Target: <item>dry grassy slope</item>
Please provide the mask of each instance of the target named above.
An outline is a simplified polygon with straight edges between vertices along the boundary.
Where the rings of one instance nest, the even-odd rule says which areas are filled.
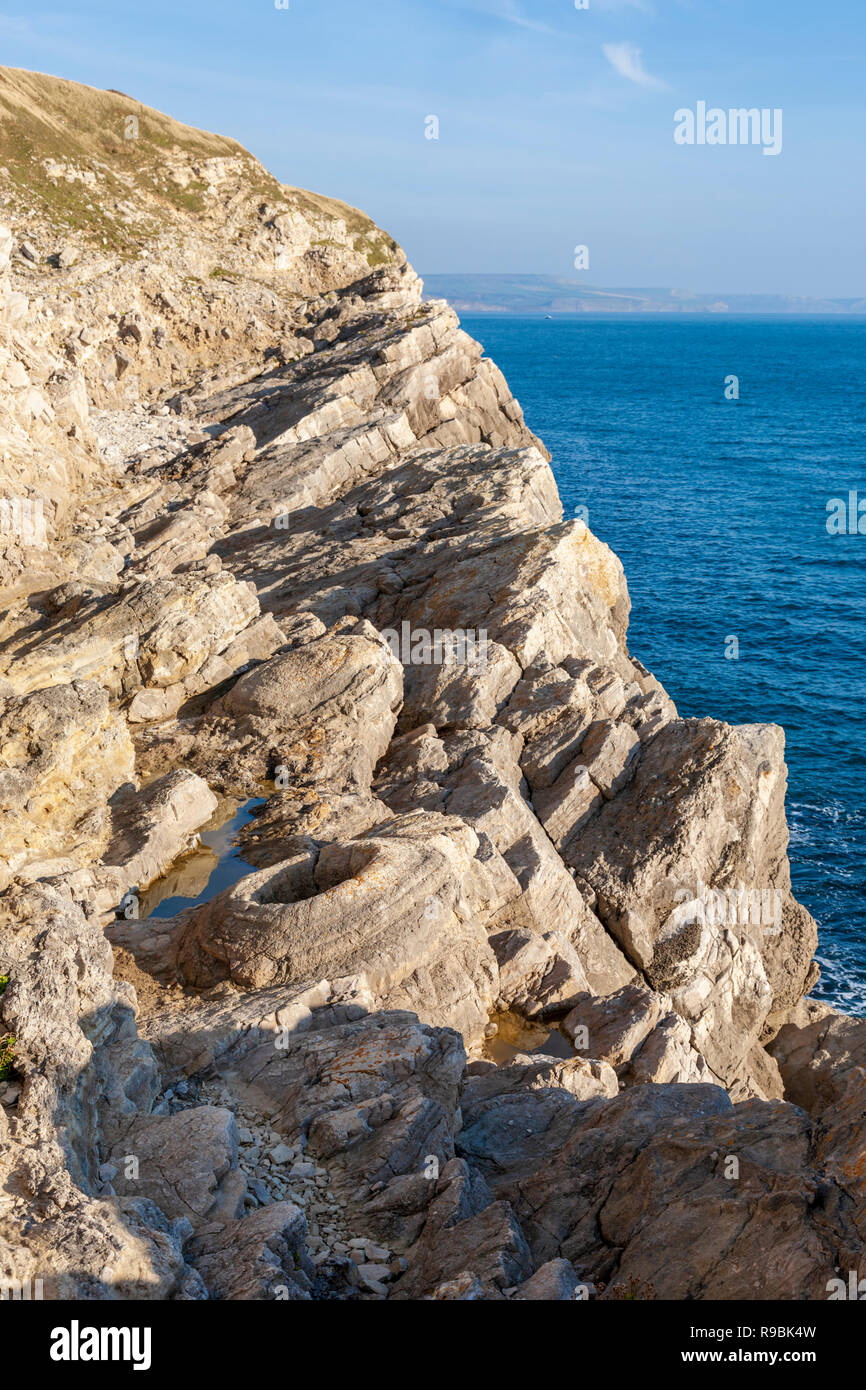
[[[227,270],[243,269],[239,255],[264,224],[283,214],[302,217],[321,233],[313,245],[337,241],[372,268],[399,255],[395,243],[362,213],[344,203],[282,185],[238,142],[185,125],[119,92],[99,90],[51,76],[0,67],[0,176],[8,210],[31,219],[33,235],[64,237],[80,247],[106,248],[124,257],[135,256],[166,237],[226,240],[220,233],[229,222],[232,241],[221,247]]]
[[[46,75],[0,67],[0,224],[9,224],[13,235],[12,285],[32,303],[24,328],[31,343],[82,376],[92,405],[113,408],[172,395],[235,369],[249,372],[288,341],[304,301],[349,285],[382,265],[405,260],[398,245],[361,212],[341,202],[280,184],[253,156],[234,140],[189,127],[119,92],[99,90]]]
[[[82,497],[118,478],[96,444],[105,420],[94,413],[153,405],[257,374],[276,356],[291,360],[311,349],[304,334],[309,302],[367,276],[377,267],[405,260],[397,244],[361,212],[338,201],[282,185],[238,142],[184,125],[128,96],[21,70],[0,68],[0,497],[44,504],[49,545],[34,549],[19,524],[0,513],[0,588],[25,589],[48,582],[60,540]],[[124,419],[118,425],[124,459],[131,450]]]

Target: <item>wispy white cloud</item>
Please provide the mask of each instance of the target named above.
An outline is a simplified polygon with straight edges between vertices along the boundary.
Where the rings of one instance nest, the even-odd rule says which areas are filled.
[[[536,32],[557,37],[562,36],[560,31],[525,14],[515,0],[471,0],[463,7],[474,12],[505,23]]]
[[[667,84],[648,73],[644,66],[641,49],[634,44],[626,41],[618,43],[607,43],[602,46],[603,52],[609,63],[619,75],[640,86],[657,89],[665,89]]]
[[[514,0],[503,0],[498,16],[503,20],[534,31],[551,35],[557,35],[559,31],[541,22],[529,18],[522,14]]]

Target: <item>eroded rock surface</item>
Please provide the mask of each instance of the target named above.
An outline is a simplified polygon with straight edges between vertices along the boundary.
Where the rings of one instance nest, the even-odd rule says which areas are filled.
[[[351,210],[270,184],[263,204],[240,147],[186,131],[128,213],[137,238],[166,190],[207,179],[198,238],[176,207],[145,268],[124,267],[111,293],[89,250],[48,259],[49,220],[38,223],[34,260],[17,252],[23,232],[0,230],[0,398],[6,407],[0,487],[34,497],[40,456],[51,544],[37,556],[22,531],[1,551],[8,602],[0,644],[0,1279],[43,1278],[48,1298],[562,1300],[574,1298],[821,1299],[839,1266],[864,1274],[865,1024],[813,1004],[815,925],[790,893],[782,730],[681,718],[661,685],[627,650],[628,594],[621,564],[583,523],[565,521],[548,459],[500,374],[442,301],[429,301],[397,248]],[[189,861],[218,807],[252,808],[193,896],[168,915],[137,916],[145,892]],[[88,165],[46,152],[39,177],[87,185]],[[508,1015],[542,1050],[496,1050],[497,1019]],[[187,283],[218,255],[227,257],[209,295],[190,296]],[[27,306],[41,288],[55,306],[50,329]]]

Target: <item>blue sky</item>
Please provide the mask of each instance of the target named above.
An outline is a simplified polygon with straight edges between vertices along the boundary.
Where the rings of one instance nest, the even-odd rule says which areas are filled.
[[[590,0],[586,11],[567,0],[292,0],[285,11],[269,0],[215,0],[187,3],[76,0],[69,8],[45,9],[5,0],[0,22],[0,61],[123,91],[192,124],[234,136],[284,181],[333,195],[363,208],[399,240],[420,272],[532,272],[560,274],[607,286],[677,286],[702,291],[865,296],[866,3],[862,0]],[[783,152],[774,159],[755,147],[679,147],[673,141],[674,111],[704,100],[711,106],[783,109]],[[574,246],[590,248],[590,270],[574,272]],[[425,118],[439,117],[439,140],[425,140]]]

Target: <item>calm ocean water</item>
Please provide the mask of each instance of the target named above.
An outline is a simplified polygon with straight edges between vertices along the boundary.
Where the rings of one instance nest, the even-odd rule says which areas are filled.
[[[866,910],[863,869],[866,856],[863,731],[866,726],[866,535],[828,535],[827,502],[856,490],[866,500],[866,321],[853,319],[592,317],[553,319],[466,316],[462,323],[503,370],[533,429],[549,447],[567,516],[586,506],[591,530],[611,545],[624,563],[632,600],[630,650],[661,677],[683,716],[710,715],[731,722],[778,722],[786,729],[789,772],[788,809],[794,889],[819,922],[822,980],[815,993],[846,1012],[866,1013]],[[739,400],[725,400],[725,378],[739,377]],[[725,659],[726,640],[739,640],[739,659]]]

